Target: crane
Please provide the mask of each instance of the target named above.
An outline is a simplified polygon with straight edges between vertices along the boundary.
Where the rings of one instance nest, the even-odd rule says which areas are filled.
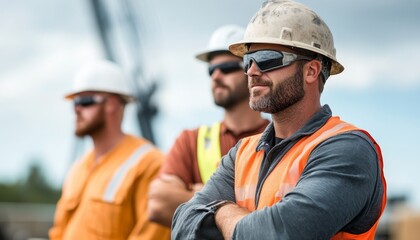
[[[157,89],[158,85],[156,82],[147,81],[142,71],[143,62],[141,54],[140,43],[140,33],[138,29],[138,25],[133,10],[134,9],[129,0],[114,1],[115,4],[119,4],[120,13],[124,18],[123,25],[116,25],[105,2],[101,0],[91,0],[91,4],[95,20],[106,58],[117,63],[118,57],[118,51],[116,51],[115,40],[115,35],[117,32],[114,27],[117,26],[121,30],[123,30],[123,37],[118,39],[123,40],[125,46],[131,50],[126,52],[132,67],[130,74],[132,81],[132,88],[137,100],[136,101],[136,113],[139,126],[141,130],[141,135],[145,138],[154,143],[155,143],[152,126],[152,120],[158,111],[157,107],[151,100]]]

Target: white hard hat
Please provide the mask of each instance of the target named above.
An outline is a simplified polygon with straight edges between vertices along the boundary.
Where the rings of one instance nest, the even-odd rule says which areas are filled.
[[[117,94],[121,96],[128,102],[134,101],[134,97],[131,93],[127,85],[128,77],[124,73],[123,69],[118,65],[112,62],[105,60],[98,60],[85,65],[76,73],[74,80],[72,92],[68,93],[65,97],[67,99],[72,99],[76,95],[82,92],[90,91],[103,92]]]
[[[230,53],[229,49],[229,45],[242,39],[244,35],[245,29],[239,26],[235,25],[227,25],[220,27],[214,31],[209,41],[206,49],[202,52],[196,55],[196,58],[202,61],[207,62],[209,61],[209,54],[220,52],[226,52]]]
[[[228,47],[232,53],[242,57],[248,50],[247,45],[251,43],[265,43],[276,44],[304,49],[321,55],[331,60],[332,64],[330,72],[332,75],[341,73],[345,68],[336,60],[336,52],[334,45],[333,36],[325,22],[313,11],[304,5],[290,0],[270,0],[265,2],[251,20],[247,27],[243,40],[233,44]]]

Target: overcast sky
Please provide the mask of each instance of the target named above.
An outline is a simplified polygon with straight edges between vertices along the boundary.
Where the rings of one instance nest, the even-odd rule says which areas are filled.
[[[34,159],[38,159],[53,185],[60,186],[73,158],[76,140],[73,135],[73,113],[71,104],[63,100],[63,95],[70,90],[72,77],[79,66],[89,60],[103,56],[102,46],[99,40],[88,1],[78,0],[66,1],[62,0],[14,1],[0,0],[0,134],[0,155],[2,159],[0,170],[0,181],[13,181],[25,174],[29,163]],[[315,10],[329,26],[334,36],[338,59],[345,67],[344,73],[329,78],[322,97],[322,103],[330,105],[334,114],[369,131],[382,147],[385,163],[385,170],[390,194],[409,194],[410,199],[420,208],[420,188],[415,180],[420,164],[418,151],[420,147],[419,135],[420,99],[420,70],[418,66],[420,30],[420,0],[363,1],[306,0],[301,2]],[[154,98],[160,112],[153,124],[158,146],[165,152],[182,129],[195,127],[202,123],[211,123],[220,119],[222,111],[213,105],[209,87],[206,65],[194,59],[194,54],[204,49],[213,30],[222,25],[232,23],[246,26],[263,1],[224,0],[202,1],[189,0],[171,1],[161,1],[143,0],[133,4],[141,37],[141,56],[144,61],[143,69],[146,79],[157,79],[160,87]],[[136,108],[132,106],[127,109],[124,130],[139,135],[134,114]],[[125,22],[115,1],[107,1],[112,8],[115,22],[121,26]],[[131,64],[124,62],[124,43],[121,47],[121,60],[127,70]]]

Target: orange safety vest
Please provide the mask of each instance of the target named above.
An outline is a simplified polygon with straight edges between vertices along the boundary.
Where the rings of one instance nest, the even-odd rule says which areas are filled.
[[[63,187],[63,192],[56,209],[54,225],[49,234],[50,240],[73,239],[112,239],[116,240],[139,239],[158,240],[170,238],[170,229],[148,221],[147,210],[147,190],[150,182],[158,172],[164,157],[160,151],[145,140],[128,135],[118,145],[101,157],[97,165],[95,163],[93,150],[81,160],[75,163],[68,175]]]
[[[386,184],[383,173],[383,163],[381,151],[379,146],[373,138],[365,131],[342,121],[337,117],[331,117],[326,124],[313,134],[302,138],[286,153],[273,170],[267,177],[261,188],[260,196],[258,206],[255,206],[256,189],[260,167],[264,156],[264,151],[255,151],[262,134],[243,139],[241,145],[238,149],[235,162],[235,195],[237,204],[252,211],[266,207],[271,206],[277,202],[281,201],[286,194],[292,191],[300,177],[312,151],[317,145],[328,138],[345,132],[357,130],[366,134],[374,143],[378,157],[382,175],[382,180],[384,187],[384,194],[382,200],[382,209],[381,214],[383,213],[386,203]],[[372,228],[363,234],[352,234],[344,232],[337,233],[332,239],[374,239],[374,237],[379,219],[378,219]]]

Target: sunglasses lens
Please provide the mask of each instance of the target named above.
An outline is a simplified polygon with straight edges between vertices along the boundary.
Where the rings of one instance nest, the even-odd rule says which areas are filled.
[[[236,71],[243,70],[242,63],[240,62],[225,62],[225,63],[213,65],[210,65],[208,70],[210,76],[213,74],[216,69],[218,69],[224,74],[228,74]]]
[[[101,101],[97,98],[94,96],[78,96],[74,98],[73,103],[74,101],[74,106],[80,106],[85,107],[90,106],[94,104],[100,103]]]
[[[251,61],[253,61],[258,67],[261,72],[265,72],[273,69],[278,68],[285,66],[283,63],[284,54],[281,52],[279,52],[271,50],[260,50],[262,51],[257,51],[248,53],[244,55],[243,59],[245,68],[245,73],[248,71],[251,65]]]

